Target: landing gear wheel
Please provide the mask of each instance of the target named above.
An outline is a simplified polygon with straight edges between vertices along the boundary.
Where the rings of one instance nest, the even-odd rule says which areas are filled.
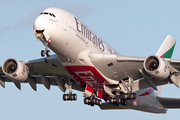
[[[51,54],[49,50],[46,51],[46,55],[48,58]]]
[[[123,99],[127,99],[128,97],[128,93],[124,93],[123,95]]]
[[[130,93],[129,95],[129,99],[132,100],[136,99],[136,93]]]
[[[129,99],[132,100],[133,100],[134,96],[133,93],[130,93],[129,95]]]
[[[84,104],[88,104],[89,103],[89,99],[88,98],[84,98]]]
[[[63,94],[63,98],[64,102],[66,99],[65,98],[65,94]]]
[[[73,94],[70,94],[69,96],[69,100],[74,100],[74,98]]]
[[[121,99],[120,98],[116,98],[116,102],[117,104],[121,104]]]
[[[77,95],[75,94],[73,94],[73,98],[75,99],[72,100],[77,100]]]
[[[125,106],[127,105],[127,100],[125,100],[123,99],[121,103],[124,107]]]
[[[102,103],[101,99],[98,99],[94,97],[90,98],[84,98],[84,104],[91,105],[92,106],[96,105],[100,106]]]
[[[63,94],[63,99],[64,101],[68,100],[68,95],[67,94]]]
[[[91,102],[88,102],[88,105],[91,105]]]
[[[127,100],[124,100],[124,104],[122,105],[126,106],[127,104]]]
[[[92,98],[91,101],[92,104],[95,104],[96,102],[96,98]]]
[[[99,101],[100,100],[96,99],[95,104],[96,105],[98,105]]]
[[[120,96],[121,100],[123,98],[123,94],[120,94],[119,98]]]
[[[136,99],[136,93],[132,93],[133,95],[133,99]]]
[[[92,103],[90,103],[93,108],[94,104]]]
[[[41,52],[41,56],[44,57],[46,53],[43,49]]]
[[[114,100],[113,98],[109,98],[109,103],[112,104],[113,104]]]
[[[98,106],[101,106],[102,102],[101,100],[98,100]]]

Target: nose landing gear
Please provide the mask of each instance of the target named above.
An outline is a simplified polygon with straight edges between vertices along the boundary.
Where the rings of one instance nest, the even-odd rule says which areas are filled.
[[[51,54],[49,49],[48,51],[48,47],[49,41],[48,43],[44,43],[45,48],[46,49],[41,51],[41,56],[44,57],[46,55],[48,58]]]
[[[49,57],[51,53],[50,52],[49,50],[42,50],[41,52],[41,56],[44,57],[46,55],[48,57]]]

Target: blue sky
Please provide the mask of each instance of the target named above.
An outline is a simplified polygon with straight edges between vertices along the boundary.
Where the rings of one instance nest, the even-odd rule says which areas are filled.
[[[180,59],[179,50],[180,52],[180,16],[179,12],[180,1],[176,0],[145,0],[147,1],[141,0],[110,0],[112,1],[94,0],[89,1],[79,0],[74,1],[72,0],[0,0],[0,13],[1,17],[0,22],[0,66],[8,58],[15,58],[22,61],[40,58],[40,51],[45,48],[41,43],[37,41],[33,32],[33,23],[35,19],[45,8],[54,6],[62,8],[74,14],[106,41],[117,50],[120,54],[125,55],[146,57],[150,55],[155,54],[163,41],[168,34],[172,35],[177,41],[174,53],[172,59]],[[62,97],[63,93],[56,87],[52,86],[50,92],[42,85],[38,85],[38,89],[37,92],[33,91],[29,85],[30,84],[22,84],[22,90],[20,91],[15,87],[13,83],[6,83],[6,89],[0,88],[0,113],[1,119],[9,120],[12,119],[26,120],[39,119],[47,120],[52,119],[84,119],[88,120],[95,119],[144,119],[148,120],[153,119],[161,119],[165,120],[178,118],[178,116],[180,109],[168,110],[166,115],[151,114],[132,110],[112,110],[102,111],[97,107],[92,107],[84,105],[83,100],[82,93],[75,91],[78,96],[78,100],[75,102],[63,102]],[[180,90],[173,85],[167,85],[163,87],[162,96],[171,97],[176,97],[180,98]]]

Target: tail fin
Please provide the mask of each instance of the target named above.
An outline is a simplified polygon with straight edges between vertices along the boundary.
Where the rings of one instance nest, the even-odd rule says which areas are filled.
[[[156,54],[156,55],[161,57],[162,58],[166,58],[171,59],[174,49],[176,42],[176,40],[170,35],[168,35],[164,41]],[[157,87],[158,91],[158,96],[160,96],[162,91],[163,86],[159,86]]]
[[[161,57],[162,58],[167,58],[171,59],[173,52],[176,42],[176,40],[170,35],[168,35],[161,46],[156,54],[156,55]]]

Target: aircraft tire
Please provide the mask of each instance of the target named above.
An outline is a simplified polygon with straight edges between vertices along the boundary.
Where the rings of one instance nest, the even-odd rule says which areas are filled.
[[[89,104],[93,107],[95,105],[92,103]]]
[[[45,55],[45,51],[43,49],[41,52],[41,56],[44,57]]]
[[[96,98],[92,98],[91,101],[92,104],[95,104],[96,102]]]
[[[120,94],[119,98],[120,96],[121,100],[123,98],[123,94]]]
[[[129,94],[129,98],[130,100],[134,99],[134,94],[132,93]]]
[[[46,51],[46,55],[48,58],[51,54],[49,50]]]
[[[102,105],[102,101],[100,100],[98,100],[98,106],[101,106]]]
[[[127,99],[128,98],[128,94],[126,93],[123,94],[123,99]]]
[[[68,95],[67,94],[63,94],[63,99],[64,101],[68,100]]]
[[[89,103],[89,99],[88,98],[84,98],[84,104],[88,104]]]
[[[121,104],[121,98],[116,98],[116,102],[117,104]]]
[[[133,99],[136,99],[136,93],[132,93],[133,95]]]
[[[77,95],[75,94],[73,94],[73,100],[77,100]]]
[[[127,104],[127,100],[122,99],[121,105],[122,104],[124,106],[128,105]]]
[[[95,105],[98,105],[99,101],[97,98],[95,101]]]
[[[112,104],[113,104],[114,100],[113,98],[109,98],[109,103]]]
[[[72,94],[69,95],[69,100],[72,100],[70,101],[74,100],[74,95]]]

